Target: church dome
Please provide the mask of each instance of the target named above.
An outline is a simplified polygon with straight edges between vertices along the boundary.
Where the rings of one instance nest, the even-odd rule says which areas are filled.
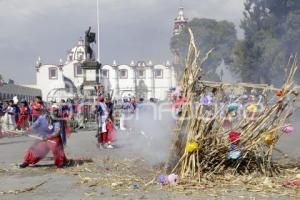
[[[84,41],[81,37],[78,41],[76,46],[69,50],[67,57],[67,62],[70,63],[68,62],[78,61],[80,62],[86,59],[86,55],[84,45]]]

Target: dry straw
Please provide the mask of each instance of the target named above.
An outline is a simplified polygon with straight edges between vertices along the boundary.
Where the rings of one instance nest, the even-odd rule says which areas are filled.
[[[233,84],[205,81],[201,79],[204,75],[202,68],[203,65],[213,50],[209,51],[202,59],[200,53],[196,46],[192,31],[190,30],[190,43],[185,67],[183,77],[180,84],[182,89],[183,95],[188,98],[188,102],[182,106],[182,113],[177,122],[173,138],[173,143],[169,159],[167,165],[169,172],[177,172],[183,177],[198,177],[199,181],[203,177],[211,177],[214,175],[224,175],[230,173],[249,174],[253,172],[259,172],[264,175],[271,176],[280,172],[280,168],[272,161],[272,155],[274,147],[279,140],[282,134],[282,130],[286,125],[295,108],[294,104],[298,95],[298,91],[299,87],[294,83],[294,77],[297,70],[297,61],[296,56],[291,56],[287,66],[290,70],[286,75],[286,79],[283,85],[280,89],[264,84],[241,83]],[[243,91],[252,91],[254,97],[261,96],[260,100],[253,101],[251,106],[254,111],[245,111],[242,116],[236,117],[236,113],[228,109],[229,104],[234,104],[241,105],[243,95]],[[211,105],[203,105],[199,101],[200,97],[205,97],[209,92],[213,100]],[[232,131],[239,133],[237,141],[230,141],[228,137]],[[224,98],[229,91],[235,98],[229,100]],[[231,123],[231,128],[223,127],[226,121]],[[234,153],[238,154],[235,158],[228,157],[229,153]],[[256,110],[260,103],[264,105],[258,113]],[[212,105],[221,105],[218,107]]]

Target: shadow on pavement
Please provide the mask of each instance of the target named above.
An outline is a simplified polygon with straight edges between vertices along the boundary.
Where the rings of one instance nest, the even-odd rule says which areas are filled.
[[[82,165],[86,163],[91,163],[94,161],[91,159],[68,159],[64,166],[62,167],[64,168],[73,167]],[[56,167],[55,164],[37,164],[30,167],[34,168],[49,168]],[[53,160],[53,158],[47,158],[47,160]]]

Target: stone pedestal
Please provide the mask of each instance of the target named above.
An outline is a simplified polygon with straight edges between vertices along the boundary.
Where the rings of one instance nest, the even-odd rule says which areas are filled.
[[[83,90],[84,96],[89,96],[89,97],[93,96],[97,96],[95,88],[96,87],[99,85],[100,81],[100,76],[99,76],[101,65],[99,62],[92,60],[87,60],[85,61],[84,61],[82,66],[83,70],[84,77],[83,86]]]

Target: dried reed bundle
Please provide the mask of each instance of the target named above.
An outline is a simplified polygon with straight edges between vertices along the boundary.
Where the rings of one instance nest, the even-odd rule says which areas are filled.
[[[235,84],[221,83],[202,80],[203,73],[202,66],[212,52],[212,50],[208,52],[204,58],[200,58],[200,53],[196,47],[192,31],[190,30],[191,39],[187,58],[181,85],[183,95],[188,98],[188,102],[182,106],[182,113],[177,122],[173,139],[173,143],[169,159],[167,163],[167,171],[180,173],[182,177],[198,177],[199,179],[204,176],[209,177],[216,174],[221,175],[229,172],[234,174],[239,173],[245,174],[257,171],[267,176],[271,176],[275,173],[279,173],[279,169],[272,161],[272,155],[274,147],[282,135],[282,130],[288,126],[286,123],[293,112],[295,108],[294,104],[297,98],[299,88],[294,82],[294,77],[298,67],[296,57],[291,56],[288,65],[290,69],[286,75],[286,80],[281,89],[264,84],[241,83]],[[200,99],[208,96],[213,100],[208,104],[201,103]],[[247,101],[243,103],[245,91],[251,91]],[[229,122],[229,127],[223,125]],[[254,99],[249,100],[250,97]]]

